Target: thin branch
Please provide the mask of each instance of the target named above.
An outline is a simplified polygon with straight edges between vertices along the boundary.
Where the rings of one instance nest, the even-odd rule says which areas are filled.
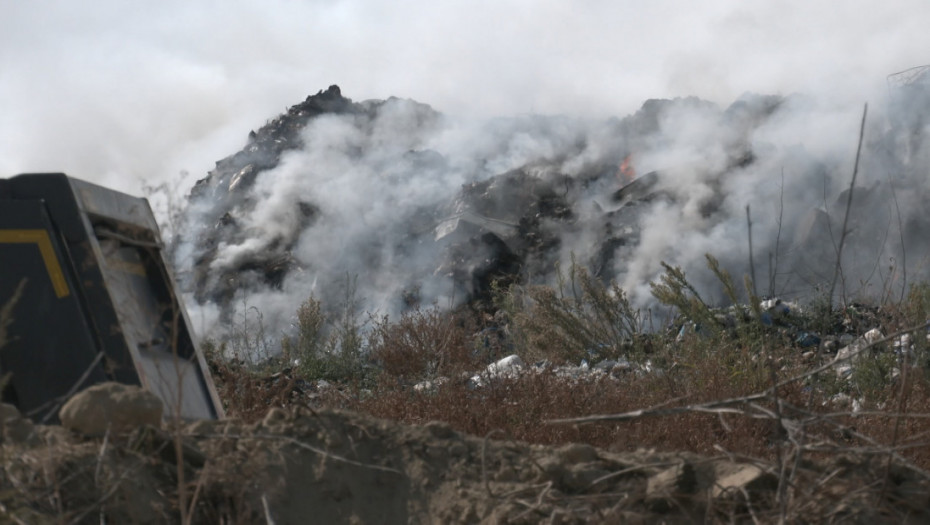
[[[26,413],[30,417],[37,414],[50,407],[55,407],[55,409],[50,409],[41,419],[40,423],[45,423],[58,413],[58,408],[71,398],[71,396],[79,390],[86,380],[106,354],[100,351],[81,376],[64,395],[55,398],[48,401]]]
[[[757,297],[756,280],[753,252],[752,233],[752,226],[750,210],[750,205],[746,204],[746,212],[748,236],[749,262],[750,268],[750,274],[752,282],[752,295]]]
[[[335,461],[367,469],[404,475],[402,471],[388,467],[363,463],[346,458],[342,456],[331,453],[298,440],[287,436],[259,433],[250,435],[236,434],[192,434],[193,436],[211,438],[242,439],[262,439],[282,441],[313,452],[325,458]]]
[[[889,184],[896,211],[901,247],[901,255],[902,259],[901,264],[903,274],[903,278],[899,302],[903,302],[905,298],[907,286],[907,273],[906,252],[906,248],[900,209],[898,200],[897,198],[893,180],[889,180]]]
[[[868,105],[867,102],[864,107],[860,128],[859,138],[853,172],[849,188],[847,202],[844,219],[841,232],[839,245],[837,249],[837,258],[832,282],[829,291],[829,302],[831,310],[837,280],[840,274],[842,258],[842,253],[846,238],[848,233],[847,229],[853,198],[855,183],[857,178],[865,125],[867,115]]]

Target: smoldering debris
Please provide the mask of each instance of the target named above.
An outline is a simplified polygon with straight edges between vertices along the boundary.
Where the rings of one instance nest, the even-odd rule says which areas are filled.
[[[801,96],[745,95],[725,109],[699,99],[649,100],[633,115],[596,121],[558,116],[518,116],[475,123],[453,119],[424,104],[399,98],[354,102],[331,85],[250,133],[244,149],[222,160],[193,188],[172,250],[182,285],[199,307],[216,309],[227,323],[248,309],[261,311],[268,333],[286,332],[298,305],[312,295],[327,304],[351,305],[359,311],[395,315],[416,306],[454,307],[465,303],[489,309],[493,284],[554,283],[569,264],[582,264],[601,280],[619,282],[642,307],[651,303],[647,284],[661,272],[661,261],[683,268],[710,301],[720,297],[719,284],[701,270],[705,253],[714,254],[733,276],[747,275],[751,256],[757,269],[757,289],[764,295],[805,299],[832,278],[855,147],[859,110]],[[870,118],[842,267],[843,295],[901,294],[909,283],[926,276],[928,244],[920,232],[930,225],[921,210],[926,199],[924,121],[907,100],[924,100],[911,85],[908,92],[895,92],[886,112]],[[748,252],[746,206],[753,210],[753,252]]]

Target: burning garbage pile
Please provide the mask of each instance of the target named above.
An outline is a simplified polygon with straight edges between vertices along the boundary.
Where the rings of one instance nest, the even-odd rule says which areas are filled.
[[[842,293],[847,297],[903,294],[909,283],[921,278],[929,246],[920,232],[930,226],[921,209],[929,188],[918,175],[923,143],[900,138],[914,126],[897,127],[893,110],[873,120],[867,130],[859,183],[849,199],[857,113],[802,97],[745,95],[725,109],[699,99],[649,100],[632,116],[595,121],[558,116],[522,116],[465,124],[418,102],[396,98],[354,102],[331,85],[251,133],[244,149],[222,160],[191,191],[181,232],[171,248],[183,285],[198,312],[229,325],[257,311],[268,334],[287,332],[296,308],[311,295],[330,305],[395,316],[418,306],[456,307],[464,304],[490,311],[493,286],[557,282],[559,269],[578,263],[604,282],[619,282],[639,307],[653,304],[647,285],[661,273],[661,261],[689,270],[702,264],[704,253],[714,253],[735,276],[753,273],[760,295],[806,299],[833,277],[841,235],[848,255],[840,260]],[[694,282],[716,301],[713,281]],[[814,130],[810,121],[827,123]]]

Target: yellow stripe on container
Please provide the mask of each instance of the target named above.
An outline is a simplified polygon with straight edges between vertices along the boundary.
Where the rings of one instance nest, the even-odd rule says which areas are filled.
[[[0,243],[15,244],[36,244],[40,252],[57,297],[62,298],[67,297],[70,293],[67,283],[47,231],[43,229],[35,229],[33,230],[0,230]]]

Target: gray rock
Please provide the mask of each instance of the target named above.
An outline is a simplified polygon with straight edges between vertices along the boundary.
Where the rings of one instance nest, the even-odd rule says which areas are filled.
[[[659,499],[686,494],[693,494],[697,488],[697,476],[694,468],[690,463],[682,462],[677,465],[668,468],[650,477],[647,483],[647,499]]]
[[[32,421],[23,417],[15,406],[5,403],[0,403],[0,438],[5,442],[21,443],[36,442],[37,438],[34,425]]]
[[[751,497],[757,493],[773,489],[779,484],[777,478],[773,475],[752,464],[743,464],[737,466],[728,474],[718,478],[713,486],[713,498],[741,497],[745,493]]]
[[[679,498],[695,494],[698,487],[698,478],[694,467],[689,463],[683,461],[678,464],[651,476],[647,481],[646,502],[653,511],[665,512],[673,508]]]
[[[156,395],[137,386],[110,382],[94,385],[75,395],[63,406],[59,414],[63,427],[88,435],[102,435],[109,429],[111,433],[121,433],[130,431],[142,425],[160,426],[164,407],[162,402]]]

